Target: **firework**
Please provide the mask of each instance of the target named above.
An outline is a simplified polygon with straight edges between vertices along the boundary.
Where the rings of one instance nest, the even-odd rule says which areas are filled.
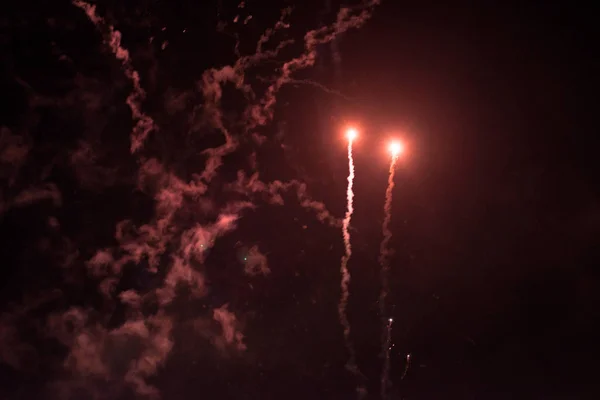
[[[353,197],[354,165],[352,151],[353,142],[358,137],[358,131],[352,127],[346,130],[346,137],[348,141],[348,151],[349,173],[347,180],[347,210],[342,225],[342,229],[345,251],[341,261],[341,296],[338,309],[340,322],[344,331],[345,344],[349,353],[349,359],[346,366],[355,376],[359,377],[362,375],[359,370],[356,361],[355,351],[350,336],[350,326],[346,311],[349,294],[350,275],[347,265],[352,253],[350,238],[349,228],[353,211]],[[364,386],[360,384],[357,389],[359,394],[364,394],[366,390]]]
[[[389,228],[391,220],[391,214],[392,196],[394,185],[394,175],[396,163],[399,155],[403,150],[403,145],[399,142],[395,141],[389,144],[389,151],[391,155],[391,161],[389,170],[388,183],[385,196],[384,211],[384,219],[382,227],[383,235],[383,239],[380,246],[380,253],[379,260],[381,268],[381,278],[382,284],[379,301],[380,313],[383,328],[381,345],[382,349],[382,355],[384,359],[383,364],[381,380],[381,396],[383,400],[387,397],[387,389],[389,385],[389,371],[390,365],[389,354],[391,347],[391,330],[393,319],[386,316],[386,300],[389,290],[389,260],[391,253],[388,247],[392,234]]]

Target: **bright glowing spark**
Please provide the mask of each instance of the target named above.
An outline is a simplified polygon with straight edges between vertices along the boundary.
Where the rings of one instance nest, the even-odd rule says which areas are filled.
[[[346,131],[346,136],[348,140],[352,142],[358,135],[358,131],[354,128],[348,128]]]
[[[387,391],[390,386],[389,376],[390,366],[390,352],[393,346],[391,342],[392,318],[389,318],[387,326],[385,332],[385,339],[383,344],[384,360],[380,385],[381,400],[388,400],[388,396]]]
[[[405,367],[403,373],[401,377],[401,379],[402,381],[405,377],[410,366],[411,362],[411,355],[409,352],[406,356],[406,360]]]
[[[390,323],[394,322],[393,321],[393,318],[389,318],[388,321]]]
[[[388,148],[392,156],[395,157],[399,155],[399,154],[403,152],[404,148],[401,142],[396,141],[392,141],[394,142],[391,142]]]

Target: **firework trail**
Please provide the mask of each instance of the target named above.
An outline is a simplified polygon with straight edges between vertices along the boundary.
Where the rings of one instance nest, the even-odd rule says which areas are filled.
[[[411,360],[411,354],[408,354],[406,355],[405,368],[401,377],[401,379],[402,381],[405,377],[407,373],[410,366]]]
[[[353,160],[352,149],[353,142],[356,136],[356,130],[350,129],[347,134],[348,140],[348,152],[349,170],[347,192],[347,210],[342,225],[343,238],[345,249],[345,253],[341,260],[341,296],[338,308],[340,322],[344,330],[344,334],[345,344],[349,353],[349,359],[345,367],[357,377],[362,377],[356,362],[356,354],[350,336],[350,326],[346,311],[349,293],[350,274],[348,270],[347,265],[352,253],[350,239],[349,227],[353,211],[353,196],[354,164]],[[366,388],[359,383],[357,390],[360,396],[366,392]]]
[[[392,234],[389,228],[391,220],[391,215],[392,197],[394,185],[394,175],[396,163],[400,149],[398,145],[393,144],[390,149],[392,156],[389,170],[388,185],[386,191],[384,209],[384,219],[382,227],[383,235],[383,239],[380,245],[380,253],[379,260],[381,268],[381,278],[382,286],[379,299],[380,313],[383,328],[382,337],[382,354],[384,358],[381,380],[381,395],[382,399],[386,399],[386,390],[389,385],[389,353],[391,345],[391,328],[393,319],[386,316],[386,300],[389,290],[389,259],[391,252],[388,247]]]
[[[392,196],[394,185],[394,177],[395,167],[397,159],[397,155],[393,155],[389,170],[388,185],[386,191],[384,209],[384,220],[382,225],[383,239],[380,245],[380,253],[379,260],[381,268],[381,275],[382,287],[379,299],[380,312],[384,327],[387,325],[387,319],[385,315],[386,309],[385,302],[389,289],[389,282],[388,278],[389,268],[389,257],[391,256],[391,252],[388,248],[389,242],[391,239],[392,233],[389,228],[389,225],[391,221],[391,214]]]

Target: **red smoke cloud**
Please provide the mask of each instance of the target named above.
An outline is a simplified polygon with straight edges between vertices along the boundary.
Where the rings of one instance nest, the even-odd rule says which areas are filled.
[[[84,262],[76,245],[66,246],[73,256],[68,263],[71,267],[82,266],[92,280],[96,280],[108,310],[114,310],[115,304],[125,305],[127,318],[115,327],[109,327],[108,317],[100,311],[84,307],[73,307],[47,315],[38,329],[47,337],[54,338],[67,349],[60,381],[49,388],[65,398],[80,396],[83,388],[92,399],[95,393],[108,393],[108,397],[117,398],[125,388],[132,388],[141,396],[158,397],[159,393],[148,381],[167,360],[174,346],[176,321],[172,305],[180,287],[186,287],[192,299],[203,298],[208,292],[208,280],[203,269],[208,253],[221,238],[235,231],[237,223],[245,211],[258,206],[258,198],[270,205],[283,205],[283,193],[292,192],[301,206],[313,212],[319,220],[332,226],[341,227],[340,219],[331,215],[324,204],[309,197],[307,185],[297,180],[262,182],[258,173],[248,176],[240,170],[236,182],[224,185],[226,195],[233,197],[219,205],[209,197],[209,191],[227,155],[236,150],[243,141],[238,132],[260,143],[267,139],[252,130],[271,121],[277,94],[283,85],[294,82],[294,73],[314,65],[317,45],[331,40],[348,29],[360,27],[369,17],[374,1],[355,9],[343,9],[339,12],[335,24],[305,33],[302,52],[281,65],[268,80],[269,84],[260,92],[250,81],[252,68],[277,58],[293,40],[276,41],[277,33],[287,29],[290,9],[283,10],[280,19],[260,37],[253,54],[240,56],[234,64],[204,71],[197,87],[203,102],[197,107],[204,123],[219,132],[225,141],[222,145],[204,151],[205,165],[185,180],[157,158],[143,157],[142,152],[152,130],[158,132],[158,125],[143,110],[145,94],[129,53],[121,44],[121,34],[97,14],[94,6],[78,0],[72,3],[81,9],[102,34],[105,43],[120,62],[125,76],[132,82],[132,91],[126,99],[134,124],[130,137],[130,150],[138,164],[137,188],[154,200],[153,216],[144,222],[125,219],[115,225],[114,244],[105,244]],[[218,349],[244,351],[246,346],[238,317],[227,304],[215,309],[197,325],[199,338],[210,338]],[[119,179],[116,170],[98,165],[99,156],[88,141],[81,141],[66,161],[74,167],[76,178],[88,190],[111,185]],[[3,315],[0,319],[0,360],[16,369],[24,368],[23,359],[30,358],[30,347],[22,342],[14,315]],[[21,165],[27,160],[31,143],[3,129],[0,138],[0,173],[13,183]],[[62,194],[56,185],[42,181],[16,192],[13,197],[0,199],[0,214],[10,208],[28,205],[41,200],[51,200],[56,207],[62,206]],[[125,268],[132,264],[147,267],[148,274],[163,280],[142,290],[116,291]],[[221,104],[224,84],[232,84],[246,99],[247,105],[236,125],[224,119]],[[270,273],[267,257],[255,246],[248,252],[244,270],[249,275]],[[102,109],[102,102],[89,95],[84,100],[74,95],[57,102],[65,106],[81,102],[94,111]],[[157,301],[157,308],[151,315],[143,310],[144,304]],[[50,100],[37,96],[39,104]],[[57,233],[61,229],[57,221],[53,226]]]

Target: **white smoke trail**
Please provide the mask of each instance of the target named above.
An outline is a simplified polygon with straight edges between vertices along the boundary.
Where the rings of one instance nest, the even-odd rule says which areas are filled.
[[[348,183],[347,188],[347,210],[342,225],[342,230],[345,249],[345,253],[341,260],[341,296],[338,308],[340,322],[344,330],[344,334],[345,344],[349,353],[349,357],[346,368],[358,377],[362,376],[356,362],[356,354],[350,336],[350,326],[346,312],[349,295],[350,274],[348,270],[347,265],[352,253],[349,229],[351,219],[353,212],[353,199],[354,195],[353,191],[354,169],[352,150],[353,139],[349,137],[348,148],[349,174],[347,179]],[[359,397],[366,394],[366,388],[359,382],[357,389]]]
[[[386,316],[386,300],[389,290],[389,259],[391,252],[388,247],[392,234],[389,228],[391,220],[391,215],[392,197],[394,185],[394,175],[397,158],[397,154],[393,154],[389,170],[388,184],[385,195],[384,214],[384,220],[382,225],[383,237],[380,247],[380,253],[379,260],[381,268],[381,281],[382,285],[379,300],[380,312],[380,316],[382,320],[382,355],[384,358],[381,380],[381,398],[385,399],[387,395],[386,391],[389,385],[389,356],[391,337],[391,326],[393,321],[391,317]]]

